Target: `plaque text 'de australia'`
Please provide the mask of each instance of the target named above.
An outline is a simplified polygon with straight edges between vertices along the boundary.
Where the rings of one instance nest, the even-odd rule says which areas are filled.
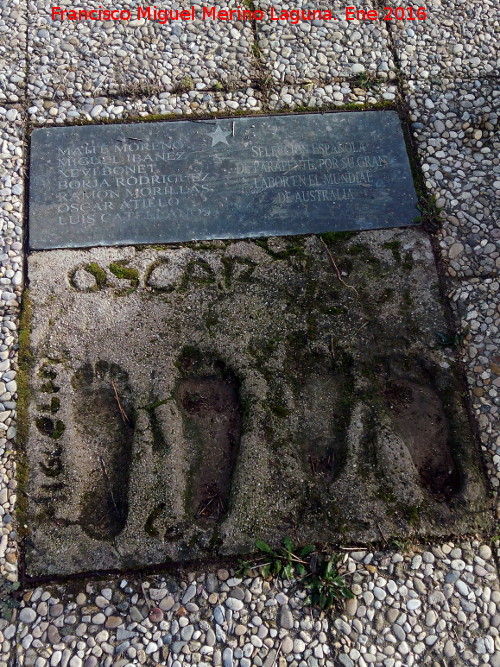
[[[30,196],[30,246],[34,249],[190,241],[196,239],[239,238],[404,226],[414,224],[417,200],[399,119],[394,111],[377,111],[276,116],[36,129],[31,138]]]

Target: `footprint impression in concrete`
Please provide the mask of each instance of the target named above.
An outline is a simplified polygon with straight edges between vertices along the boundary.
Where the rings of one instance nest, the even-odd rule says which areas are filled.
[[[134,422],[131,391],[129,386],[127,373],[114,363],[99,361],[95,365],[87,364],[81,367],[73,377],[74,401],[73,413],[75,426],[81,449],[84,453],[81,474],[85,476],[79,522],[86,535],[99,540],[108,540],[117,536],[123,529],[127,520],[129,475],[131,463]]]
[[[460,491],[460,476],[452,452],[449,422],[439,395],[432,387],[430,377],[426,383],[423,378],[407,378],[397,375],[391,375],[385,384],[384,395],[387,407],[396,430],[402,438],[408,450],[419,477],[420,484],[435,500],[448,502]]]
[[[190,463],[187,486],[186,503],[186,513],[199,522],[218,521],[227,510],[230,497],[232,477],[242,430],[242,414],[239,396],[239,384],[237,378],[221,360],[206,361],[197,350],[189,349],[184,351],[179,364],[184,377],[179,382],[176,393],[176,399],[180,408],[183,420],[185,442],[189,450],[188,456]]]

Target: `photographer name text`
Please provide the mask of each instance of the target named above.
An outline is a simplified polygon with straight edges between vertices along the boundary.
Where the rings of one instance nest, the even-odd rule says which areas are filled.
[[[230,9],[221,9],[216,6],[191,7],[183,10],[158,8],[154,6],[138,7],[133,11],[126,9],[108,9],[101,7],[94,9],[70,9],[53,6],[51,10],[51,17],[53,21],[150,21],[162,24],[178,21],[210,20],[229,21],[261,21],[266,18],[272,21],[285,21],[295,24],[304,21],[335,21],[339,20],[354,21],[375,21],[380,18],[386,21],[420,21],[427,18],[425,7],[385,7],[381,9],[362,9],[351,6],[346,6],[344,15],[340,18],[333,15],[331,11],[320,9],[312,9],[302,10],[296,9],[282,10],[271,6],[267,12],[257,9],[247,9],[239,7]]]

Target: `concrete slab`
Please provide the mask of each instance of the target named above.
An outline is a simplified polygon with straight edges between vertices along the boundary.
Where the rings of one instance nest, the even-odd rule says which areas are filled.
[[[378,540],[404,534],[424,536],[462,534],[489,527],[488,500],[475,444],[461,400],[461,390],[452,358],[436,344],[436,333],[448,330],[440,300],[432,252],[426,234],[414,229],[334,235],[323,240],[315,236],[279,238],[170,247],[53,251],[31,255],[29,268],[32,311],[30,349],[23,351],[31,395],[28,413],[21,411],[19,422],[28,425],[25,517],[27,574],[34,577],[108,568],[124,568],[250,551],[258,538],[277,544],[288,533],[299,543]]]
[[[480,439],[493,488],[498,497],[500,486],[500,422],[498,402],[500,391],[500,289],[499,279],[472,279],[468,281],[461,281],[460,285],[453,287],[449,294],[450,301],[460,326],[463,337],[461,348],[462,358],[467,370],[467,378],[471,393],[474,412],[478,425]],[[500,517],[500,504],[498,509]]]
[[[167,8],[181,11],[196,6],[196,20],[169,21],[164,25],[155,20],[137,19],[137,3],[133,0],[125,0],[119,3],[119,9],[131,11],[131,21],[52,21],[50,8],[44,0],[36,0],[29,32],[30,70],[28,82],[28,94],[31,104],[36,101],[78,100],[81,106],[89,98],[112,95],[141,97],[164,91],[220,88],[228,90],[247,86],[251,83],[253,33],[249,21],[236,30],[232,21],[200,20],[200,4],[183,0]],[[236,7],[238,3],[234,0],[222,3],[218,1],[211,4],[219,8]],[[99,0],[89,0],[84,7],[89,11],[103,5]]]
[[[388,23],[392,32],[394,45],[403,74],[408,78],[424,81],[446,77],[472,79],[497,74],[500,64],[498,45],[499,23],[494,0],[480,0],[471,4],[460,0],[431,0],[424,5],[426,19],[418,20],[416,12],[418,6],[413,6],[412,20],[408,20],[409,10],[405,7],[404,20],[396,20],[393,12]],[[393,8],[400,7],[400,3],[395,0],[385,3]]]
[[[339,0],[334,0],[321,6],[313,6],[306,0],[279,3],[279,7],[269,0],[258,0],[254,6],[266,12],[263,20],[256,21],[256,38],[263,62],[263,67],[274,82],[296,85],[302,83],[308,84],[322,82],[332,83],[340,78],[357,80],[361,84],[379,77],[383,79],[396,77],[394,63],[388,40],[387,26],[381,21],[361,21],[345,19],[346,4]],[[333,20],[300,20],[296,23],[293,15],[287,20],[277,20],[281,12],[300,11],[308,12],[314,10],[330,11]]]
[[[0,103],[17,103],[23,100],[26,78],[26,35],[28,19],[27,14],[27,0],[0,0]]]
[[[500,202],[498,194],[500,183],[500,141],[498,137],[500,92],[496,83],[487,78],[473,81],[455,80],[444,80],[438,83],[410,81],[406,86],[416,142],[428,191],[435,196],[437,205],[441,208],[442,228],[439,233],[443,256],[451,277],[495,276],[500,272]]]

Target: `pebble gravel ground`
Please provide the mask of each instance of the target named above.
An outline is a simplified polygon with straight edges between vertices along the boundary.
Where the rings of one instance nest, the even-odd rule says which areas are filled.
[[[14,583],[18,579],[17,536],[13,510],[17,495],[14,467],[17,385],[17,336],[23,280],[23,209],[26,162],[25,132],[34,124],[63,124],[78,120],[135,119],[154,114],[190,115],[204,113],[354,106],[400,103],[407,111],[427,190],[442,209],[436,244],[447,272],[447,291],[461,337],[460,348],[485,461],[493,491],[500,487],[499,393],[500,389],[499,207],[498,80],[498,16],[494,0],[426,3],[428,18],[424,21],[295,25],[281,22],[148,25],[51,24],[46,0],[0,0],[0,443],[0,580]],[[77,581],[58,586],[26,587],[11,620],[0,620],[0,666],[77,667],[147,665],[299,666],[359,666],[500,667],[498,541],[462,538],[452,543],[419,544],[410,538],[399,546],[378,551],[345,551],[344,572],[356,598],[325,614],[307,607],[300,586],[255,577],[241,579],[225,569],[170,574]],[[136,2],[116,0],[115,7],[137,6]],[[343,11],[336,0],[327,8]],[[255,1],[255,7],[268,7],[264,0]],[[90,0],[86,6],[105,4]]]
[[[442,665],[443,657],[459,661],[446,664],[500,665],[500,595],[491,546],[476,541],[414,549],[408,554],[354,550],[345,552],[343,570],[356,596],[332,615],[312,610],[305,602],[303,592],[287,582],[269,582],[258,576],[242,579],[223,569],[206,573],[193,572],[181,577],[112,580],[76,584],[71,593],[62,587],[33,589],[25,594],[18,625],[3,622],[3,637],[17,637],[19,658],[24,665],[116,666],[164,664],[175,667],[182,664],[260,666],[284,665],[308,667],[342,665]]]
[[[498,277],[484,280],[476,278],[454,287],[450,295],[452,305],[460,322],[460,330],[466,334],[465,344],[462,351],[472,398],[472,402],[479,426],[479,435],[485,455],[485,460],[490,469],[491,484],[498,494],[500,486],[500,311],[500,283]]]
[[[52,21],[50,11],[51,4],[43,0],[30,1],[31,15],[29,27],[28,54],[31,64],[28,77],[28,95],[31,100],[74,100],[79,106],[88,99],[103,95],[134,96],[147,95],[151,92],[171,92],[175,90],[240,89],[251,84],[253,31],[249,22],[242,23],[214,20],[200,20],[200,0],[186,0],[168,4],[168,8],[183,10],[195,6],[198,19],[194,21],[177,21],[164,24],[137,18],[137,6],[164,6],[125,0],[112,3],[114,8],[130,10],[132,17],[130,21],[88,22]],[[220,7],[237,8],[237,0],[217,1],[210,4]],[[85,6],[89,11],[106,5],[97,0],[87,0]],[[62,8],[74,4],[60,2]]]
[[[417,4],[425,7],[427,18],[422,21],[391,21],[391,30],[402,73],[409,79],[416,79],[422,81],[445,77],[451,77],[461,79],[475,79],[489,75],[498,76],[500,65],[500,53],[499,49],[500,25],[497,2],[493,0],[479,0],[471,3],[466,0],[430,0]],[[383,3],[394,7],[403,5],[398,0]]]
[[[267,106],[270,110],[312,108],[323,108],[327,106],[333,108],[348,105],[352,108],[370,106],[386,101],[394,101],[398,93],[397,86],[381,82],[362,88],[359,83],[347,80],[322,84],[284,85],[269,93]]]
[[[39,125],[54,125],[79,121],[97,122],[107,120],[130,119],[135,120],[156,115],[166,115],[189,116],[202,113],[223,113],[227,115],[238,111],[259,112],[263,106],[261,93],[249,87],[243,90],[228,93],[217,91],[192,91],[176,94],[166,92],[148,97],[136,98],[105,97],[89,98],[82,104],[69,100],[56,102],[51,100],[31,102],[28,111],[31,120]]]
[[[16,103],[20,101],[25,84],[26,58],[26,33],[28,20],[25,0],[0,0],[0,104],[7,103]]]
[[[355,550],[345,552],[343,570],[356,596],[332,615],[312,610],[305,602],[303,592],[287,582],[269,582],[258,576],[242,579],[223,569],[206,573],[193,572],[181,577],[151,577],[141,581],[133,578],[76,584],[71,592],[61,587],[32,589],[25,594],[18,625],[3,622],[3,635],[8,639],[16,636],[18,656],[23,665],[115,666],[164,664],[175,667],[182,664],[259,666],[380,665],[442,665],[443,658],[457,660],[445,664],[500,665],[500,594],[491,546],[476,541],[414,549],[408,554]]]
[[[388,32],[385,24],[378,22],[345,21],[345,2],[338,0],[317,5],[306,0],[279,2],[279,9],[284,11],[297,10],[306,11],[318,8],[328,9],[337,20],[333,21],[316,20],[300,22],[296,24],[283,20],[273,20],[270,14],[271,7],[278,7],[270,0],[259,0],[256,6],[266,12],[263,20],[256,22],[256,38],[264,66],[274,81],[283,84],[298,84],[317,81],[330,83],[334,79],[369,78],[396,79],[393,56],[388,43]]]
[[[409,81],[406,88],[406,99],[409,105],[413,131],[416,138],[426,186],[435,196],[437,206],[442,208],[442,226],[438,234],[449,274],[454,277],[489,276],[497,275],[500,270],[500,143],[499,127],[500,107],[500,88],[497,81],[488,79],[463,81],[447,79],[432,85],[428,82]]]

